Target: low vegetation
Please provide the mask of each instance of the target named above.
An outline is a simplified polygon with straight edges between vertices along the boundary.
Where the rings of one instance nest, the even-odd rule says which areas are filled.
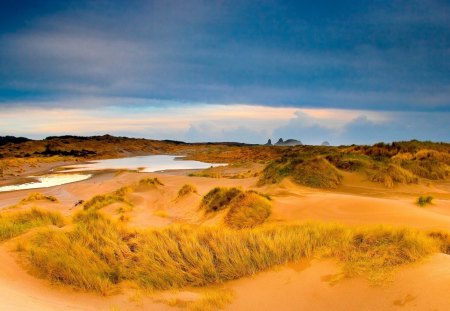
[[[0,242],[20,235],[28,231],[33,228],[38,227],[52,225],[60,227],[64,226],[65,223],[63,218],[60,213],[46,211],[34,208],[26,211],[4,212],[0,213]]]
[[[418,183],[418,179],[415,175],[408,171],[394,164],[390,164],[385,167],[380,168],[370,175],[369,179],[372,181],[382,183],[388,188],[392,188],[396,184],[413,184]]]
[[[263,224],[270,215],[272,207],[270,202],[267,198],[262,196],[255,192],[248,191],[241,194],[232,200],[229,210],[224,219],[224,223],[229,227],[235,229],[251,228]]]
[[[135,187],[144,186],[164,186],[164,184],[156,177],[154,178],[149,178],[141,179],[135,186]]]
[[[299,154],[298,156],[284,157],[278,160],[274,161],[265,168],[259,181],[259,185],[277,183],[283,180],[284,178],[289,177],[295,182],[305,186],[319,188],[335,188],[342,182],[342,176],[334,166],[329,163],[326,159],[320,156],[310,157],[305,157]]]
[[[177,198],[181,198],[186,196],[192,193],[197,194],[198,194],[196,187],[190,184],[184,184],[179,190],[177,194]]]
[[[204,196],[201,203],[201,208],[205,210],[206,213],[215,212],[222,210],[228,207],[233,200],[244,192],[239,188],[232,187],[232,188],[219,187],[215,187]]]
[[[128,198],[128,194],[129,194],[135,191],[139,191],[146,190],[150,187],[156,187],[164,184],[157,178],[145,178],[132,185],[122,187],[108,194],[97,195],[92,198],[84,203],[84,209],[87,210],[91,209],[98,210],[111,204],[116,203],[122,203],[132,207],[133,205]]]
[[[80,289],[108,294],[115,290],[118,284],[123,281],[132,282],[144,289],[164,289],[217,284],[253,274],[279,264],[314,257],[330,257],[338,259],[342,263],[344,274],[363,276],[374,282],[380,282],[389,277],[396,267],[416,261],[448,246],[448,237],[444,240],[445,233],[436,232],[429,234],[417,230],[382,227],[359,228],[317,223],[285,225],[267,225],[252,229],[234,230],[222,227],[177,226],[141,231],[134,231],[95,210],[81,212],[73,218],[74,226],[69,230],[62,231],[51,229],[37,232],[22,242],[20,250],[28,266],[34,273],[55,283],[67,285]]]
[[[128,186],[129,187],[123,187],[109,194],[96,195],[92,198],[84,203],[84,210],[90,210],[88,209],[98,210],[111,204],[119,202],[127,205],[132,206],[132,203],[127,199],[127,195],[133,191],[133,188]]]
[[[36,201],[43,201],[58,202],[58,200],[56,197],[52,196],[47,196],[42,194],[38,192],[34,192],[36,193],[31,193],[25,198],[21,200],[21,203],[28,203]]]
[[[432,204],[433,197],[431,196],[420,196],[417,201],[417,204],[422,207],[425,207],[427,205]]]

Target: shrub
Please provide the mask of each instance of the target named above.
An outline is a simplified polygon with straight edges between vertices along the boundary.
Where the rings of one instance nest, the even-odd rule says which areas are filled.
[[[420,196],[417,200],[417,204],[421,206],[422,207],[426,206],[427,205],[432,204],[433,197],[431,196]]]

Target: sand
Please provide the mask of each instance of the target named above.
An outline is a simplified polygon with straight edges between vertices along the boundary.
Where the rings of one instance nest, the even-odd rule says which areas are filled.
[[[257,178],[238,179],[187,177],[186,172],[150,173],[124,173],[102,172],[88,180],[44,189],[0,193],[0,210],[16,204],[30,193],[38,191],[43,194],[56,196],[60,203],[40,202],[19,205],[14,209],[25,209],[35,206],[60,211],[67,216],[82,208],[73,206],[79,200],[86,200],[97,194],[103,194],[147,177],[158,177],[165,185],[133,193],[130,198],[135,207],[126,213],[130,225],[138,228],[161,227],[176,223],[193,223],[207,225],[215,221],[205,221],[198,207],[202,196],[215,186],[237,186],[247,189],[253,189],[270,194],[273,199],[273,214],[268,221],[275,222],[294,222],[315,221],[336,222],[352,225],[385,224],[395,226],[408,226],[423,229],[435,229],[450,230],[450,196],[446,184],[403,186],[390,189],[363,180],[356,176],[347,174],[341,187],[330,192],[298,186],[287,181],[277,186],[256,187]],[[333,284],[329,283],[339,271],[338,265],[330,261],[315,261],[284,266],[249,277],[227,283],[223,285],[234,292],[234,300],[225,310],[450,310],[450,256],[437,253],[423,262],[401,268],[391,283],[380,287],[371,286],[362,279],[345,279]],[[0,310],[115,310],[171,310],[178,309],[159,302],[161,295],[178,295],[170,292],[135,298],[136,294],[132,291],[106,297],[93,294],[79,293],[67,288],[62,289],[28,274],[17,262],[11,249],[14,241],[0,244]],[[435,198],[434,204],[424,209],[415,204],[418,195],[432,193]],[[198,188],[198,194],[193,193],[177,199],[177,192],[186,182]],[[105,211],[119,218],[120,203],[105,207]]]

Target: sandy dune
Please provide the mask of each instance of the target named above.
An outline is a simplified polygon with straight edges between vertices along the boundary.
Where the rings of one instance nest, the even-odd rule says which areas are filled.
[[[97,194],[104,194],[147,177],[158,177],[165,185],[143,191],[138,191],[129,196],[135,207],[126,213],[130,226],[141,228],[165,226],[172,223],[202,223],[204,219],[197,209],[202,196],[215,186],[236,186],[255,189],[270,194],[273,199],[273,214],[269,220],[275,222],[328,221],[356,225],[376,224],[403,225],[424,229],[437,229],[450,230],[450,200],[445,186],[423,185],[396,188],[389,190],[357,178],[347,175],[343,186],[335,191],[324,191],[303,187],[286,182],[278,186],[256,188],[256,178],[240,179],[218,179],[191,177],[181,174],[124,173],[117,175],[113,173],[101,173],[91,179],[71,184],[38,190],[43,194],[56,196],[61,203],[37,202],[16,207],[21,210],[35,205],[54,210],[59,210],[65,215],[71,214],[81,207],[74,207],[74,203],[81,199],[86,200]],[[235,292],[235,299],[226,310],[450,310],[450,255],[436,254],[422,263],[402,268],[391,283],[382,287],[369,286],[366,281],[359,279],[345,279],[331,286],[329,281],[339,270],[335,263],[325,261],[290,265],[225,284]],[[122,310],[171,310],[175,308],[156,302],[155,297],[140,298],[138,302],[132,300],[133,293],[128,293],[105,297],[92,294],[76,293],[69,289],[56,288],[26,273],[15,261],[14,254],[7,250],[12,242],[0,246],[0,310],[111,310],[115,308]],[[0,193],[0,209],[16,204],[34,190]],[[419,208],[414,202],[420,193],[432,193],[436,198],[434,205],[426,208]],[[194,184],[199,193],[177,199],[177,192],[186,183]],[[116,215],[119,204],[106,207],[104,211]]]

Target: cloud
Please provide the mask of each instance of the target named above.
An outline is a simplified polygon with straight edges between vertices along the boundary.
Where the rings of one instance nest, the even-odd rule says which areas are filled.
[[[450,110],[449,47],[448,43],[450,20],[449,5],[434,0],[430,5],[421,1],[408,2],[398,1],[390,5],[373,5],[368,2],[356,5],[329,3],[330,11],[297,3],[276,4],[271,2],[259,5],[247,3],[236,6],[231,2],[189,1],[169,1],[131,2],[126,5],[79,1],[55,11],[38,10],[28,17],[29,23],[17,28],[6,27],[0,34],[0,103],[17,99],[22,102],[24,94],[37,101],[75,97],[141,98],[196,103],[231,104],[241,102],[258,105],[324,108],[390,110]]]

